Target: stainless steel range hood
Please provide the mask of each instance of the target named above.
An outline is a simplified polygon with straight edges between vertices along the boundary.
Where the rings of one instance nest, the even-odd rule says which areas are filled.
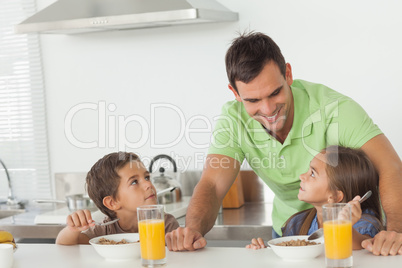
[[[26,20],[15,26],[15,33],[38,33],[61,34],[72,34],[92,32],[168,26],[182,24],[228,21],[234,21],[238,20],[238,14],[230,11],[215,0],[59,0]]]

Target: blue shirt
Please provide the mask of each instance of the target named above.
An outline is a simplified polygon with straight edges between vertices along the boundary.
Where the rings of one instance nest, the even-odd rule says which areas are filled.
[[[364,235],[368,235],[373,238],[382,228],[380,221],[376,218],[374,213],[370,209],[365,209],[362,213],[362,215],[358,222],[353,225],[353,228],[361,234]],[[298,231],[300,227],[303,222],[302,221],[305,215],[303,213],[296,216],[289,221],[287,231],[283,230],[283,236],[299,235]],[[311,235],[315,231],[318,229],[317,214],[316,214],[311,224],[307,235]]]

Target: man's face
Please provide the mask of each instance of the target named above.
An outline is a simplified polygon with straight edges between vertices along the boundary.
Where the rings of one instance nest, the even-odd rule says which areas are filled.
[[[248,114],[260,123],[273,134],[281,138],[286,138],[286,137],[290,130],[293,122],[293,97],[289,86],[293,83],[291,68],[290,64],[286,64],[286,79],[281,73],[279,68],[275,62],[271,61],[265,65],[265,66],[261,72],[257,77],[247,84],[240,81],[235,81],[239,92],[237,93],[230,84],[229,86],[238,101],[242,102]]]

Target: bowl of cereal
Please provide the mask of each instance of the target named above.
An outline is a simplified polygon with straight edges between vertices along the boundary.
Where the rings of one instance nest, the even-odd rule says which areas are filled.
[[[139,233],[123,233],[121,234],[116,234],[101,236],[90,239],[89,243],[93,246],[97,253],[103,257],[107,260],[114,261],[122,261],[126,260],[139,259],[141,255],[140,250]]]
[[[318,241],[307,241],[308,235],[298,235],[296,236],[290,236],[273,239],[268,241],[268,245],[275,253],[277,255],[284,260],[289,261],[302,261],[316,258],[323,253],[324,249],[324,243],[322,239]]]

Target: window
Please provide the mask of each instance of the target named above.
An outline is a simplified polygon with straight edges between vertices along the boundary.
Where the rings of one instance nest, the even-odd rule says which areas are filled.
[[[48,152],[45,95],[43,80],[39,38],[37,34],[14,34],[14,26],[36,12],[35,0],[2,0],[0,11],[0,158],[5,164],[10,174],[14,197],[18,199],[30,200],[34,198],[51,198],[51,188]],[[8,186],[6,174],[0,165],[0,200],[8,197]]]

